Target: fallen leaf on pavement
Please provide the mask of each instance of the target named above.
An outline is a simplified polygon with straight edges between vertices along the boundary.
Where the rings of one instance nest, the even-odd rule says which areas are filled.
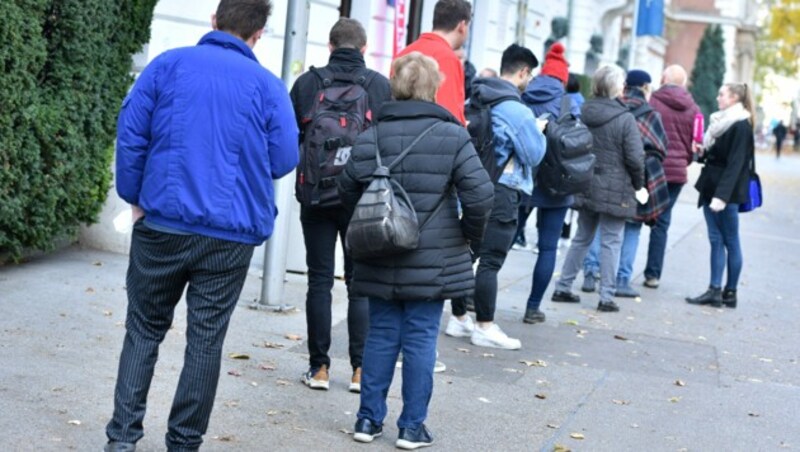
[[[698,340],[705,341],[707,341],[707,338],[703,336],[698,336]]]
[[[615,404],[620,405],[629,405],[630,403],[630,401],[622,400],[618,399],[614,399],[611,401]]]
[[[530,361],[526,360],[520,360],[519,362],[524,364],[529,367],[547,367],[547,363],[545,361],[541,360]]]
[[[235,400],[233,401],[228,401],[224,402],[224,406],[231,408],[234,408],[239,406],[239,401],[235,401]]]
[[[504,368],[503,371],[514,373],[523,373],[523,371],[519,369],[509,368]]]
[[[567,356],[576,357],[581,357],[581,355],[577,353],[571,352],[567,352],[566,354]]]
[[[276,410],[270,410],[265,413],[269,416],[273,416],[278,414],[280,412]]]
[[[104,310],[103,313],[103,315],[109,317],[107,316],[112,316],[113,314],[113,312],[109,310]]]
[[[632,426],[630,427],[635,428],[639,428],[639,425],[635,423],[630,425]]]
[[[288,333],[283,336],[287,339],[295,341],[300,341],[302,340],[302,336],[295,334]]]
[[[535,394],[535,396],[538,400],[539,399],[543,400],[547,398],[548,397],[544,394],[538,393],[540,394]]]
[[[231,353],[227,356],[232,359],[245,360],[249,360],[250,358],[251,357],[247,354],[239,353]]]
[[[490,358],[495,357],[495,354],[491,353],[483,353],[481,356],[485,358]]]
[[[751,412],[752,413],[748,413],[748,416],[753,417],[760,417],[760,414]]]
[[[254,381],[251,381],[250,384],[251,386],[256,387],[258,386],[258,383]]]
[[[70,420],[67,422],[69,425],[73,425],[78,426],[82,424],[83,423],[79,420]]]
[[[480,400],[478,401],[485,403],[490,403],[492,402],[488,399],[484,397],[481,397],[477,399]]]
[[[559,427],[559,425],[550,423],[546,425],[549,428],[554,429],[558,429]]]
[[[628,341],[628,338],[624,336],[620,335],[614,335],[614,339],[625,341]]]
[[[581,440],[585,439],[585,437],[583,434],[579,433],[572,433],[571,432],[570,437],[574,439]]]
[[[288,386],[292,384],[292,383],[287,380],[281,379],[277,379],[276,382],[277,385],[282,386]]]
[[[91,265],[97,266],[98,266],[98,267],[103,265],[104,264],[100,261],[96,261]]]
[[[354,433],[344,428],[343,428],[339,430],[339,431],[345,434],[350,435]]]
[[[579,324],[580,323],[576,320],[567,320],[565,323],[569,325],[578,326]]]
[[[759,358],[759,359],[761,362],[765,362],[769,363],[773,362],[773,360],[769,358]]]
[[[680,386],[681,387],[685,386],[686,384],[685,382],[679,379],[674,382],[674,383],[676,386]]]
[[[270,371],[276,370],[276,368],[274,365],[270,364],[262,363],[259,367],[260,369]]]
[[[275,343],[267,341],[265,341],[261,344],[253,344],[254,346],[259,347],[274,349],[280,349],[284,347],[284,345],[283,344]]]
[[[212,437],[212,439],[217,440],[223,442],[230,442],[235,440],[235,437],[232,435],[220,435]]]
[[[470,353],[471,351],[470,349],[464,348],[457,348],[456,350],[463,353]]]
[[[241,372],[235,369],[231,370],[230,369],[227,373],[232,376],[238,377],[242,375]]]
[[[555,444],[553,451],[554,452],[573,452],[569,448],[563,445],[559,444]]]
[[[583,334],[587,334],[588,332],[588,330],[579,329],[575,331],[578,332],[576,333],[583,335]]]
[[[95,293],[95,289],[91,287],[86,287],[88,288],[84,291],[87,293]]]
[[[681,399],[681,397],[671,397],[669,400],[670,402],[675,403],[679,402]]]

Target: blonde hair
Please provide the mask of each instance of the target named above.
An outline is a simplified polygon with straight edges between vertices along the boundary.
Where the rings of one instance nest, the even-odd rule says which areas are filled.
[[[392,64],[392,76],[390,81],[392,94],[396,100],[418,100],[434,102],[441,80],[438,63],[433,59],[418,52],[413,52],[396,59]]]
[[[754,108],[754,104],[750,87],[745,83],[725,83],[723,86],[742,103],[743,107],[750,113],[750,118],[748,119],[753,127],[755,127],[755,117],[756,113]]]

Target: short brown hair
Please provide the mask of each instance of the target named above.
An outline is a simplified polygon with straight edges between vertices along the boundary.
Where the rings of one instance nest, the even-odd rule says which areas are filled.
[[[329,42],[334,49],[345,48],[349,48],[360,49],[366,46],[367,38],[365,30],[361,23],[354,19],[348,18],[340,18],[330,30],[329,38]]]
[[[470,3],[465,0],[439,0],[434,7],[433,30],[451,31],[455,29],[461,21],[470,22],[472,14],[472,7]]]
[[[441,80],[438,63],[433,59],[418,52],[412,52],[395,60],[392,64],[392,77],[390,81],[392,94],[396,100],[420,100],[434,102]]]
[[[264,28],[272,11],[272,5],[270,0],[221,0],[216,11],[216,19],[217,29],[236,35],[246,41],[252,37],[257,31]]]

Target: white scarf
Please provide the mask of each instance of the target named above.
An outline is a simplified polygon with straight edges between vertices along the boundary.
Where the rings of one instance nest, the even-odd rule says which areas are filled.
[[[710,115],[709,125],[704,138],[704,147],[706,151],[713,145],[717,138],[727,131],[733,124],[744,119],[749,119],[751,115],[743,106],[741,102],[737,102],[726,109],[714,113]]]

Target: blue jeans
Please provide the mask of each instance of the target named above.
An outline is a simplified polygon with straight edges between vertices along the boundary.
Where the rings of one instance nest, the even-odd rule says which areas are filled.
[[[711,250],[710,262],[711,268],[710,286],[717,288],[722,287],[722,279],[726,266],[728,271],[726,289],[736,290],[743,263],[743,260],[739,237],[739,219],[738,204],[728,204],[723,211],[716,213],[712,211],[708,205],[702,206],[706,222]]]
[[[397,423],[397,428],[418,428],[425,421],[433,388],[433,371],[436,358],[436,345],[444,301],[400,301],[369,298],[369,329],[364,350],[359,411],[356,416],[360,419],[368,419],[376,425],[382,425],[387,413],[386,399],[394,375],[396,360],[401,349],[403,354],[402,381],[403,408]]]
[[[660,279],[661,277],[668,235],[668,231],[671,221],[671,213],[684,184],[668,183],[668,188],[670,199],[669,207],[660,215],[651,229],[648,250],[648,257],[644,272],[645,278],[651,278]]]
[[[527,304],[527,309],[538,310],[544,294],[552,278],[556,262],[558,241],[568,207],[558,208],[537,208],[538,255],[532,278],[532,285]]]
[[[638,247],[642,224],[638,222],[626,222],[625,225],[622,247],[620,253],[620,259],[618,271],[616,277],[618,286],[629,284],[632,275],[635,258]],[[600,262],[599,264],[600,237],[598,232],[591,246],[589,252],[584,260],[584,275],[590,274],[596,277],[599,275]]]

